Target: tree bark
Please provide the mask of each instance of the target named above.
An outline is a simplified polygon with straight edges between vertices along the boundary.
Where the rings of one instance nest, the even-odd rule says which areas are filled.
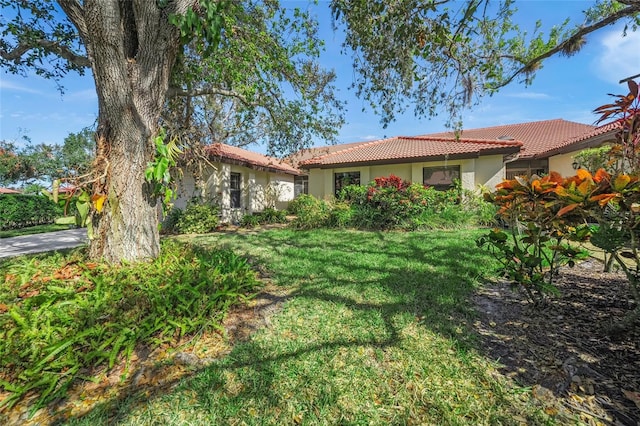
[[[164,104],[170,76],[180,43],[178,28],[169,23],[169,13],[184,12],[193,0],[177,0],[162,8],[153,0],[86,0],[83,5],[83,23],[87,33],[80,32],[85,45],[96,85],[99,107],[95,172],[92,190],[94,198],[106,197],[103,209],[92,214],[93,236],[90,242],[90,257],[111,262],[134,261],[155,258],[159,253],[158,213],[159,203],[143,176],[148,162],[153,159],[155,152],[153,140],[159,129],[158,124],[161,111]]]

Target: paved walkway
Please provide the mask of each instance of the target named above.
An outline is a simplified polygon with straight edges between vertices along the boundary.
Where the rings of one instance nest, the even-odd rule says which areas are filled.
[[[36,253],[71,248],[87,243],[87,231],[85,227],[76,229],[29,235],[0,239],[0,258],[16,256],[26,254]]]

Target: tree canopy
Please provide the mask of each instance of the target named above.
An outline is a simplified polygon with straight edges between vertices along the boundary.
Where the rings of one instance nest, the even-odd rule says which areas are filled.
[[[94,156],[94,151],[93,129],[86,128],[77,133],[70,133],[65,139],[62,145],[41,143],[34,145],[29,137],[24,136],[21,144],[14,141],[0,141],[0,185],[18,185],[23,186],[39,181],[49,183],[55,179],[65,179],[73,183],[80,175],[89,173]]]
[[[560,22],[536,22],[534,30],[523,29],[514,19],[518,3],[514,0],[491,2],[487,0],[470,0],[462,2],[445,0],[332,0],[331,6],[336,22],[346,28],[345,51],[354,52],[354,69],[358,77],[354,84],[358,95],[367,100],[382,117],[383,122],[389,123],[398,112],[413,107],[417,116],[433,116],[442,112],[449,114],[455,121],[461,109],[513,82],[530,83],[545,59],[555,55],[570,56],[578,52],[585,42],[587,35],[608,25],[624,21],[624,32],[638,29],[640,4],[637,0],[601,0],[585,4],[584,16],[568,18]],[[543,24],[550,28],[543,32]]]

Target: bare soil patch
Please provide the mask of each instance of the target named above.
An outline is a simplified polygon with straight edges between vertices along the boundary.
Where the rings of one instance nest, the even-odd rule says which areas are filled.
[[[548,412],[576,416],[588,424],[640,425],[640,323],[629,332],[612,334],[611,330],[637,303],[631,298],[627,280],[622,273],[604,273],[602,262],[590,260],[571,268],[563,268],[558,279],[560,295],[552,297],[545,306],[535,306],[527,301],[525,296],[505,283],[489,285],[479,291],[474,298],[480,318],[473,324],[481,337],[481,347],[487,356],[501,363],[501,372],[522,385],[532,387],[532,394],[545,403]]]

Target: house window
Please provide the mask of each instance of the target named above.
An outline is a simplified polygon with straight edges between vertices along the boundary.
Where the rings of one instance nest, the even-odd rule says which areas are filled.
[[[337,196],[342,189],[346,186],[351,185],[360,185],[360,172],[342,172],[340,173],[334,173],[334,194]]]
[[[242,178],[240,173],[230,173],[230,208],[241,208],[241,188]]]
[[[452,188],[455,180],[460,180],[460,166],[440,166],[436,167],[423,167],[423,184],[426,186],[432,187],[437,190],[441,191],[445,191]]]
[[[304,175],[306,176],[294,176],[294,197],[295,197],[301,194],[308,194],[308,176]]]

